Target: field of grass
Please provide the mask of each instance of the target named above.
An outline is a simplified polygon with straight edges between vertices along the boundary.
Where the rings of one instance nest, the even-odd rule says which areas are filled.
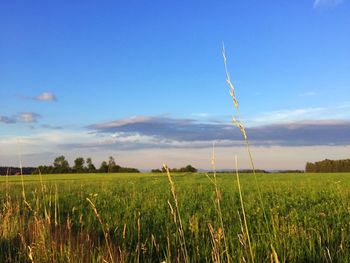
[[[240,174],[240,183],[251,245],[249,247],[248,236],[245,230],[236,176],[232,174],[217,174],[218,195],[210,179],[204,174],[172,174],[178,205],[178,215],[176,206],[166,174],[93,174],[47,175],[24,176],[23,184],[20,176],[0,177],[0,262],[180,262],[184,262],[187,256],[189,262],[229,261],[236,262],[252,261],[252,255],[255,262],[277,262],[277,257],[280,262],[348,262],[350,257],[350,172],[336,174],[257,174],[263,206],[260,201],[253,175],[249,174]],[[183,236],[181,234],[179,222],[182,226]]]

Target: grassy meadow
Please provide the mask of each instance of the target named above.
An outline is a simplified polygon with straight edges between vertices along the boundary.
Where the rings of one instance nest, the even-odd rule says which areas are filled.
[[[40,175],[24,176],[0,176],[0,262],[205,262],[348,262],[350,257],[350,173],[316,174],[256,174],[261,196],[261,200],[258,195],[257,185],[252,174],[239,174],[240,184],[245,214],[243,212],[235,174],[216,174],[217,185],[211,173],[210,179],[204,173],[192,174],[172,174],[173,189],[169,183],[167,174],[90,174]]]

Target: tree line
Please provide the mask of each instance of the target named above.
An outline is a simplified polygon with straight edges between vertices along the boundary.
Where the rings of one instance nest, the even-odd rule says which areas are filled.
[[[97,169],[93,163],[91,158],[86,158],[86,161],[83,157],[79,157],[74,160],[74,165],[71,167],[65,157],[65,156],[61,155],[61,156],[55,158],[53,164],[49,166],[42,165],[37,168],[34,173],[51,174],[79,173],[139,173],[139,170],[135,168],[123,167],[117,164],[115,160],[111,155],[107,161],[103,161]]]
[[[38,168],[32,167],[22,167],[22,169],[18,167],[0,167],[0,176],[3,175],[20,175],[21,173],[26,174],[33,174],[36,170]]]
[[[315,172],[313,173],[322,172],[350,172],[350,159],[338,160],[334,160],[324,159],[326,160],[315,162],[316,163],[308,162],[307,162],[305,170],[307,172]]]
[[[102,161],[99,167],[97,169],[94,165],[91,158],[87,158],[79,157],[74,160],[74,165],[70,166],[69,162],[64,155],[62,155],[55,158],[52,165],[41,165],[37,167],[23,167],[22,170],[18,167],[0,167],[0,175],[20,175],[21,173],[26,174],[56,174],[79,173],[138,173],[140,172],[137,168],[123,167],[117,164],[115,160],[111,155],[107,161]],[[189,165],[179,168],[169,168],[169,171],[173,173],[196,173],[198,170],[191,165]],[[151,172],[154,173],[165,173],[166,171],[164,167],[160,169],[152,169]]]
[[[191,165],[187,165],[187,166],[179,168],[168,168],[169,170],[169,172],[173,172],[174,173],[179,172],[183,173],[186,172],[193,173],[197,172],[197,169],[195,168]],[[162,169],[152,169],[151,172],[153,173],[157,173],[166,172],[166,170],[163,166]]]

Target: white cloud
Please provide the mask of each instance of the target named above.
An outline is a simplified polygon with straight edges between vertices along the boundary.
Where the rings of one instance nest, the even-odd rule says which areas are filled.
[[[30,123],[37,122],[37,121],[41,116],[41,115],[36,113],[30,112],[22,112],[20,113],[19,113],[17,117],[19,121],[26,122],[26,123]]]
[[[342,3],[344,1],[342,0],[315,0],[313,6],[314,8],[330,6],[336,6]]]
[[[338,121],[343,120],[350,120],[350,111],[348,110],[350,107],[350,102],[344,102],[344,103],[332,106],[326,107],[315,107],[292,109],[283,109],[274,111],[266,112],[253,116],[248,116],[244,119],[244,123],[248,126],[264,125],[275,124],[280,124],[293,122],[306,121],[313,121],[336,120]]]
[[[29,123],[33,123],[37,122],[38,119],[41,118],[41,115],[36,113],[30,112],[20,112],[15,115],[10,117],[8,116],[1,116],[0,114],[0,123],[7,124],[12,124],[20,122]]]
[[[55,95],[53,93],[49,92],[43,92],[43,93],[37,96],[35,96],[31,99],[37,100],[44,101],[57,101],[57,99]]]
[[[203,112],[199,113],[193,113],[192,116],[197,117],[203,118],[211,116],[211,114]]]

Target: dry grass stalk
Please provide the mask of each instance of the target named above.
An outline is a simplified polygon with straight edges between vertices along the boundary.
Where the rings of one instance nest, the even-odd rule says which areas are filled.
[[[112,254],[111,246],[110,245],[108,232],[105,230],[104,225],[95,205],[89,198],[86,198],[87,202],[88,201],[92,208],[102,228],[102,230],[104,234],[105,241],[108,249],[108,253],[111,261],[111,263],[114,262]]]
[[[41,190],[43,198],[44,198],[45,194],[45,188],[43,183],[42,176],[40,169],[39,170],[39,178],[40,180]],[[44,210],[45,218],[47,218],[47,219],[50,223],[50,216],[47,211],[46,202],[43,202],[44,206]]]
[[[247,240],[244,229],[241,217],[239,210],[237,210],[237,212],[240,224],[241,232],[240,234],[237,234],[239,242],[244,249],[245,252],[247,252],[243,255],[241,255],[240,262],[246,262],[246,257],[249,256],[249,253],[247,249]]]
[[[224,243],[224,249],[226,257],[227,262],[230,262],[230,259],[226,237],[224,229],[223,216],[222,217],[221,202],[220,204],[221,198],[221,193],[218,188],[216,172],[216,166],[215,149],[215,145],[213,142],[212,154],[211,163],[213,171],[213,179],[211,179],[208,175],[206,176],[210,179],[214,186],[216,195],[215,206],[216,209],[218,213],[220,221],[220,227]]]
[[[234,102],[234,105],[236,109],[237,113],[237,117],[233,117],[233,124],[237,126],[240,130],[244,138],[246,149],[248,153],[250,165],[251,165],[257,190],[261,208],[263,213],[264,218],[266,227],[269,234],[270,239],[272,244],[270,225],[269,226],[264,206],[262,199],[262,196],[258,181],[257,182],[256,171],[255,166],[250,148],[248,137],[244,126],[242,122],[241,121],[240,112],[238,106],[238,102],[235,93],[234,87],[231,81],[231,78],[228,70],[227,63],[227,59],[224,44],[223,47],[222,51],[225,69],[227,82],[229,86],[230,90],[230,94]]]
[[[239,104],[235,94],[235,91],[234,86],[231,80],[231,79],[227,66],[227,62],[226,53],[224,45],[223,46],[222,52],[224,63],[226,76],[226,80],[230,88],[230,96],[232,97],[235,107],[238,112],[239,109]]]
[[[123,231],[123,235],[122,236],[125,241],[126,235],[126,224],[124,224]]]
[[[54,202],[55,200],[54,205],[54,216],[55,226],[57,227],[59,223],[59,219],[58,216],[59,212],[58,195],[58,190],[57,183],[55,183],[55,189]]]
[[[208,226],[212,239],[212,258],[213,262],[218,263],[222,262],[221,261],[220,252],[222,233],[221,228],[217,231],[214,230],[213,226],[209,223],[208,222]]]
[[[164,164],[163,165],[163,166],[166,171],[168,178],[173,199],[175,206],[175,210],[169,201],[168,202],[169,205],[173,216],[175,225],[177,226],[177,230],[179,237],[181,250],[183,255],[183,261],[187,263],[189,261],[185,238],[184,233],[179,207],[174,183],[170,174],[169,168]],[[178,220],[175,219],[178,218]]]
[[[140,215],[140,211],[138,214],[137,226],[138,224],[138,236],[137,251],[137,262],[140,262],[140,258],[141,246],[141,228]]]
[[[249,231],[247,222],[246,217],[243,200],[241,188],[239,177],[238,169],[238,165],[237,156],[235,156],[236,175],[238,188],[239,192],[241,208],[243,217],[244,226],[245,230],[245,234],[247,238],[249,250],[252,262],[254,262],[254,256],[250,239]]]
[[[279,261],[277,253],[274,248],[275,247],[271,247],[272,251],[271,256],[271,263],[279,263]]]
[[[31,205],[27,202],[25,191],[24,183],[23,170],[22,161],[20,145],[19,138],[17,141],[18,149],[18,153],[20,169],[21,178],[22,190],[22,195],[24,202],[28,209],[32,211]]]

